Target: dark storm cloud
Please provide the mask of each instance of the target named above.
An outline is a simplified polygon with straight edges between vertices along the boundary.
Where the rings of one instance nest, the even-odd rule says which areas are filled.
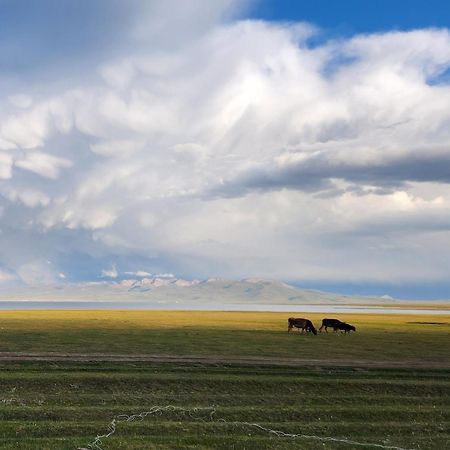
[[[291,189],[306,192],[313,192],[326,191],[328,196],[339,195],[343,190],[332,188],[331,180],[338,179],[351,183],[374,186],[378,188],[376,194],[391,193],[392,188],[398,188],[409,182],[425,182],[450,183],[450,153],[433,154],[425,149],[420,149],[395,158],[388,156],[370,164],[357,162],[352,162],[350,153],[347,161],[343,163],[341,154],[339,160],[333,159],[333,155],[328,152],[315,155],[298,162],[280,165],[267,166],[251,168],[215,186],[210,190],[209,194],[215,197],[239,197],[253,191],[272,191],[284,189]]]

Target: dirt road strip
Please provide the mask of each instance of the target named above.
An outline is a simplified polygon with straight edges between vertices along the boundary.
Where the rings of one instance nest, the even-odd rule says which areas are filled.
[[[140,354],[124,354],[88,353],[32,352],[0,352],[0,362],[23,361],[45,361],[54,362],[58,361],[91,362],[138,362],[203,364],[244,365],[290,366],[295,367],[306,366],[372,368],[419,368],[450,369],[450,363],[442,362],[425,362],[418,360],[386,361],[378,360],[374,361],[357,359],[328,359],[324,360],[316,359],[278,358],[246,357],[225,358],[218,356],[199,356],[189,355],[183,356]]]

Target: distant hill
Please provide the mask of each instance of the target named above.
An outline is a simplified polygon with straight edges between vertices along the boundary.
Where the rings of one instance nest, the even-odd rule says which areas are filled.
[[[136,301],[154,303],[175,303],[180,305],[216,303],[214,304],[259,304],[288,305],[317,304],[398,304],[399,301],[387,296],[379,297],[348,296],[325,292],[298,288],[279,281],[251,278],[235,281],[218,278],[213,278],[205,280],[187,280],[176,278],[172,276],[158,276],[107,282],[107,281],[54,285],[41,287],[23,288],[7,292],[0,292],[0,300],[34,300],[57,301],[115,301],[119,302]]]

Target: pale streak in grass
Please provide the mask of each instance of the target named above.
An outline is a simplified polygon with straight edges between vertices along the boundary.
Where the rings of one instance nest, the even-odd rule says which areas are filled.
[[[373,443],[368,443],[360,442],[348,439],[314,435],[288,433],[283,431],[271,429],[263,426],[257,423],[236,421],[229,422],[224,419],[215,419],[216,407],[198,407],[190,409],[169,405],[167,406],[153,406],[147,411],[131,415],[121,414],[112,419],[108,426],[106,434],[101,435],[97,435],[93,441],[85,447],[78,447],[78,450],[103,450],[102,446],[103,440],[112,436],[116,431],[118,423],[123,422],[130,422],[138,420],[144,420],[147,416],[156,415],[161,415],[166,412],[178,412],[189,415],[192,419],[199,420],[204,420],[200,417],[196,417],[192,414],[209,411],[210,413],[210,421],[224,423],[235,426],[250,427],[275,436],[281,438],[301,439],[318,440],[324,442],[334,442],[346,444],[354,446],[375,448],[379,448],[387,450],[418,450],[409,448]]]

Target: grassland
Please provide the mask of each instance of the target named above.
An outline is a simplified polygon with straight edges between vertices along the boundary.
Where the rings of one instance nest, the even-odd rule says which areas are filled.
[[[450,367],[450,354],[448,350],[450,333],[450,316],[371,315],[367,314],[336,316],[356,326],[357,333],[347,336],[323,333],[316,336],[302,336],[297,333],[286,333],[288,313],[224,312],[136,311],[21,311],[17,312],[3,311],[0,320],[0,352],[73,352],[119,354],[187,355],[212,356],[222,358],[243,357],[290,358],[310,359],[328,361],[375,362],[411,365]],[[323,314],[308,314],[315,324],[319,326]],[[441,322],[441,324],[423,324],[415,322]]]
[[[30,311],[26,312],[2,312],[0,322],[0,449],[74,449],[87,446],[99,434],[105,433],[111,420],[121,414],[139,414],[156,405],[187,408],[215,406],[216,412],[211,418],[209,410],[190,414],[174,411],[132,422],[118,422],[116,432],[100,444],[103,450],[131,449],[343,449],[364,448],[351,443],[305,438],[280,438],[243,423],[248,422],[291,433],[424,450],[450,448],[450,316],[348,315],[342,318],[356,326],[358,332],[349,336],[329,334],[307,335],[286,333],[286,314],[273,313],[66,311]],[[11,353],[32,356],[45,352],[77,353],[102,355],[150,355],[197,356],[203,358],[203,363],[124,361],[97,362],[71,361],[70,356],[63,361],[10,361]],[[285,365],[271,365],[272,358],[284,358]],[[322,315],[307,314],[317,325]],[[415,322],[440,322],[435,325]],[[230,363],[233,358],[243,361]]]

